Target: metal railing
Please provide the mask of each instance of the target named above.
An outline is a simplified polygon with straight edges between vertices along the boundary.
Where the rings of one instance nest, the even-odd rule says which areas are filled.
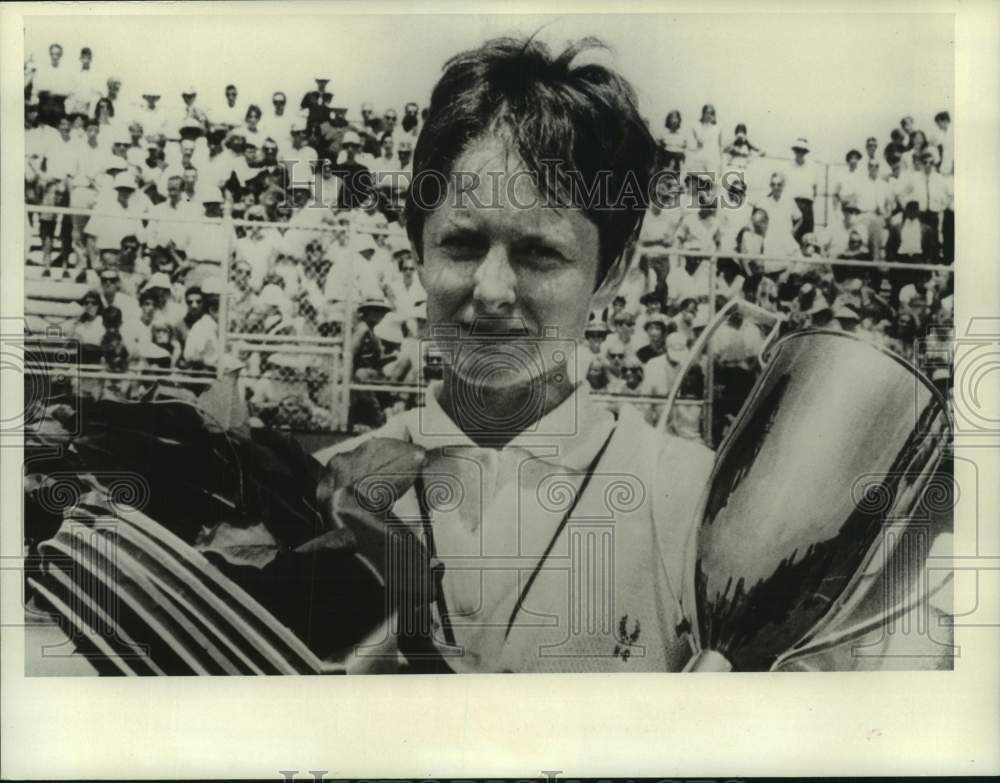
[[[344,302],[340,336],[326,337],[307,335],[270,335],[228,330],[227,296],[220,299],[219,355],[256,353],[313,355],[326,362],[325,371],[335,392],[330,412],[333,421],[341,422],[348,432],[351,428],[350,413],[352,395],[357,392],[383,392],[389,394],[421,394],[427,386],[361,382],[354,380],[351,336],[354,323],[353,287],[349,287]],[[663,248],[666,254],[679,258],[691,256],[703,259],[709,266],[706,295],[702,298],[707,306],[709,323],[716,314],[716,282],[718,262],[723,259],[781,265],[789,270],[832,266],[887,270],[950,272],[952,267],[929,263],[880,262],[800,256],[784,256],[716,251],[686,251],[681,247]],[[314,234],[333,234],[346,230],[342,225],[291,225],[281,222],[253,221],[230,218],[167,218],[151,215],[127,215],[64,207],[28,205],[26,211],[32,214],[78,215],[133,219],[147,223],[157,221],[226,227],[226,253],[220,265],[220,277],[228,285],[235,248],[237,227],[275,228],[281,231],[303,231]],[[706,410],[703,419],[706,441],[711,442],[712,405],[715,383],[711,342],[707,340],[697,347],[705,351],[705,400],[677,399],[677,386],[665,397],[653,397],[592,392],[593,399],[605,404],[657,404],[674,403],[685,406],[701,406]],[[81,367],[81,377],[96,380],[141,380],[146,382],[160,378],[176,384],[209,384],[205,376],[172,369],[167,376],[153,368],[131,369],[124,374],[91,367]],[[380,230],[360,225],[353,221],[347,228],[353,234],[385,234]],[[221,376],[223,369],[221,360],[217,372]],[[55,365],[44,365],[55,372]]]

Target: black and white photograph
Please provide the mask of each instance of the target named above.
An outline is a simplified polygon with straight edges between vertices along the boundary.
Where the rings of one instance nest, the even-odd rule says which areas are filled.
[[[0,777],[7,779],[437,779],[486,777],[569,783],[590,775],[745,780],[744,776],[996,774],[1000,569],[996,455],[1000,454],[1000,225],[994,175],[1000,168],[1000,8],[976,1],[845,4],[626,2],[192,2],[0,3]]]
[[[956,159],[954,19],[948,15],[613,15],[282,18],[230,15],[202,24],[177,16],[26,16],[24,27],[23,260],[23,286],[23,598],[26,676],[225,675],[941,670],[954,668],[952,574],[937,564],[951,556],[954,498],[954,305],[956,170],[977,162]]]

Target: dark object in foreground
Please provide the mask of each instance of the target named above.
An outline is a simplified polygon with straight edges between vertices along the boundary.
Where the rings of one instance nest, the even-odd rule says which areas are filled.
[[[429,562],[419,539],[392,519],[390,506],[358,505],[354,484],[386,467],[395,451],[413,448],[398,442],[375,442],[351,460],[351,476],[337,457],[326,471],[289,436],[263,428],[251,428],[240,414],[223,423],[206,408],[176,401],[80,401],[78,408],[63,406],[59,414],[76,427],[40,426],[26,439],[25,518],[29,568],[27,592],[33,607],[53,614],[79,651],[101,672],[125,674],[292,674],[398,670],[406,665],[405,650],[421,650],[424,623],[408,623],[409,636],[398,637],[399,614],[414,619],[429,602]],[[386,570],[407,560],[408,581],[386,580]],[[413,470],[394,490],[405,492],[417,474]]]

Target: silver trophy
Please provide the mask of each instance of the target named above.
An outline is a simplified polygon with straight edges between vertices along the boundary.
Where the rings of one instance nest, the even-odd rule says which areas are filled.
[[[946,401],[923,375],[898,356],[845,332],[814,330],[791,333],[766,350],[764,371],[723,444],[702,503],[694,550],[694,631],[699,649],[685,669],[689,671],[767,671],[802,657],[855,640],[908,611],[927,597],[921,578],[912,570],[892,568],[904,556],[898,535],[886,536],[887,521],[905,524],[916,511],[950,440],[951,430]],[[886,585],[901,573],[907,584]]]

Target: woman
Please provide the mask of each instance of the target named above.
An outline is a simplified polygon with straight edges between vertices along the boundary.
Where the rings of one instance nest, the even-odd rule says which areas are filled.
[[[665,119],[665,125],[666,133],[659,139],[662,150],[663,167],[680,175],[684,167],[686,152],[690,145],[690,138],[681,130],[682,120],[681,114],[677,109],[669,111]]]
[[[114,117],[114,105],[108,98],[100,98],[96,103],[94,109],[94,117],[98,122],[102,128],[106,126],[110,126]]]
[[[647,194],[657,147],[638,112],[632,87],[614,71],[599,65],[573,66],[581,45],[553,58],[542,43],[499,39],[451,59],[432,95],[428,115],[414,153],[414,183],[408,194],[406,228],[425,288],[432,344],[446,356],[442,381],[430,384],[423,406],[394,417],[375,435],[393,439],[395,453],[421,467],[421,482],[448,481],[465,495],[463,502],[422,506],[413,487],[404,486],[394,511],[412,523],[445,566],[432,612],[431,644],[460,671],[604,671],[679,670],[690,655],[679,599],[685,579],[683,554],[697,503],[712,464],[711,452],[696,443],[658,436],[637,412],[624,405],[617,418],[588,399],[583,344],[590,313],[608,307],[628,268],[627,246],[640,229],[645,204],[623,199],[608,209],[585,202],[583,193],[600,175],[615,195],[631,179]],[[570,633],[565,557],[581,534],[570,521],[575,512],[614,528],[614,615],[600,618],[593,633]],[[579,191],[547,179],[539,162],[557,160],[581,177]],[[332,462],[367,472],[366,453],[374,439]],[[617,486],[636,501],[610,510],[604,498]],[[452,558],[483,558],[484,569],[449,567]],[[537,623],[539,613],[556,618],[554,623]]]
[[[926,134],[920,130],[915,130],[912,134],[910,138],[911,149],[903,155],[904,169],[911,171],[922,171],[921,157],[924,151],[928,146]]]
[[[703,107],[700,121],[692,128],[692,135],[694,151],[689,162],[688,170],[692,172],[701,173],[713,178],[719,175],[722,146],[721,141],[721,131],[717,123],[715,106],[706,103]]]

